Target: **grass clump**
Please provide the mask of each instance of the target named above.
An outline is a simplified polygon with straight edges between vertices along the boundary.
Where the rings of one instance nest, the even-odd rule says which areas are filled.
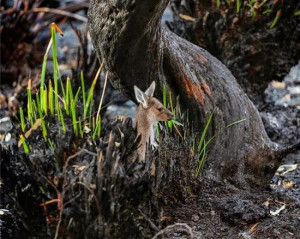
[[[27,125],[25,116],[22,108],[20,108],[20,126],[23,133],[25,133],[27,127],[31,130],[37,126],[36,122],[38,122],[41,128],[44,140],[48,143],[50,148],[54,150],[54,146],[51,139],[50,140],[48,130],[50,125],[50,121],[54,119],[56,120],[59,133],[72,131],[76,137],[83,138],[86,126],[90,129],[92,138],[95,139],[100,136],[101,130],[101,124],[100,109],[98,112],[97,117],[92,120],[93,116],[94,103],[93,99],[95,86],[99,77],[103,67],[103,62],[95,77],[86,97],[86,88],[83,74],[81,71],[81,87],[78,88],[74,94],[71,80],[68,76],[64,85],[61,78],[57,56],[57,43],[56,36],[58,31],[62,36],[63,34],[59,27],[55,23],[51,23],[51,37],[45,54],[43,59],[40,82],[39,91],[33,98],[32,89],[32,82],[29,78],[27,90],[27,119],[30,125]],[[47,88],[46,79],[46,73],[48,57],[51,48],[52,48],[53,70],[52,79],[49,80]],[[30,148],[24,138],[29,137],[30,133],[24,135],[20,135],[20,142],[23,146],[25,154],[30,152]],[[72,122],[69,125],[65,122]],[[100,104],[98,108],[102,108]],[[82,111],[80,105],[82,105]]]

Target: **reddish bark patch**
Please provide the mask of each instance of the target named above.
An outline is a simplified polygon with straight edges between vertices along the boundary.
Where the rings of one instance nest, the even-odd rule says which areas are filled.
[[[201,86],[200,84],[200,86],[196,84],[195,84],[190,80],[186,74],[184,74],[183,77],[183,82],[185,86],[185,88],[189,98],[193,98],[197,100],[200,104],[204,104],[205,99],[205,95],[204,91]]]

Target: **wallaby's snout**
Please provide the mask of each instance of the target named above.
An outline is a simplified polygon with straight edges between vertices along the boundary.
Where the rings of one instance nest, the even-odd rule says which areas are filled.
[[[161,119],[158,121],[168,121],[172,119],[173,117],[173,116],[172,112],[165,108],[163,109],[165,110],[163,110]]]
[[[168,119],[166,120],[171,120],[173,117],[173,113],[172,112],[168,110],[167,116],[168,114]]]

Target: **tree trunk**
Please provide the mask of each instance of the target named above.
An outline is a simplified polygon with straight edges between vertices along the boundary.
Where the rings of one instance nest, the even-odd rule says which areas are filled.
[[[252,9],[248,6],[241,6],[241,10],[237,13],[236,6],[236,2],[232,2],[230,7],[224,0],[217,8],[217,1],[197,0],[171,0],[171,7],[174,13],[174,21],[169,24],[172,31],[186,39],[206,49],[224,63],[234,75],[242,87],[256,104],[262,103],[263,98],[263,94],[269,82],[273,80],[281,81],[293,65],[297,64],[299,59],[300,49],[298,45],[300,37],[299,24],[299,16],[295,16],[295,12],[300,6],[300,2],[296,0],[286,1],[268,1],[260,7],[256,5],[255,15],[253,15]],[[191,16],[196,19],[193,21],[189,21],[182,18],[180,14]],[[276,24],[271,29],[271,26],[278,12],[279,18]],[[263,12],[269,9],[268,13]]]
[[[155,93],[157,98],[161,100],[162,92],[162,85],[166,85],[168,90],[175,95],[180,95],[181,104],[192,113],[193,127],[198,133],[202,130],[210,113],[214,111],[212,126],[210,128],[210,135],[219,134],[210,150],[203,176],[218,179],[226,178],[238,186],[248,187],[250,182],[259,185],[265,185],[270,180],[279,164],[280,160],[287,151],[280,146],[270,141],[265,131],[257,109],[242,90],[229,70],[218,60],[205,50],[178,36],[161,25],[161,16],[170,0],[125,0],[121,1],[105,0],[92,0],[89,12],[89,27],[94,46],[99,58],[105,59],[105,67],[109,74],[109,78],[114,87],[127,93],[134,99],[133,86],[136,85],[144,91],[154,79],[158,86]],[[227,125],[242,119],[246,121],[224,130]]]

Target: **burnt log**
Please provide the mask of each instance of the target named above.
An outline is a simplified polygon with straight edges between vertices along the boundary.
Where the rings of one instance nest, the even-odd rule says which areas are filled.
[[[300,145],[285,148],[271,141],[266,133],[257,109],[240,87],[231,72],[217,59],[205,50],[180,37],[161,25],[161,17],[170,0],[141,0],[137,1],[131,0],[116,1],[112,0],[92,0],[88,14],[90,34],[99,59],[104,59],[105,65],[110,81],[115,88],[127,93],[134,100],[133,86],[136,85],[143,90],[147,88],[154,79],[158,85],[154,96],[161,100],[162,92],[162,86],[166,84],[168,91],[180,96],[181,104],[189,110],[193,123],[193,127],[198,133],[202,130],[210,113],[214,111],[213,121],[209,131],[210,135],[219,134],[212,146],[202,176],[218,180],[225,179],[243,188],[253,184],[265,187],[273,175],[283,157],[291,151],[296,149]],[[245,121],[230,128],[226,128],[229,124],[245,118]]]

